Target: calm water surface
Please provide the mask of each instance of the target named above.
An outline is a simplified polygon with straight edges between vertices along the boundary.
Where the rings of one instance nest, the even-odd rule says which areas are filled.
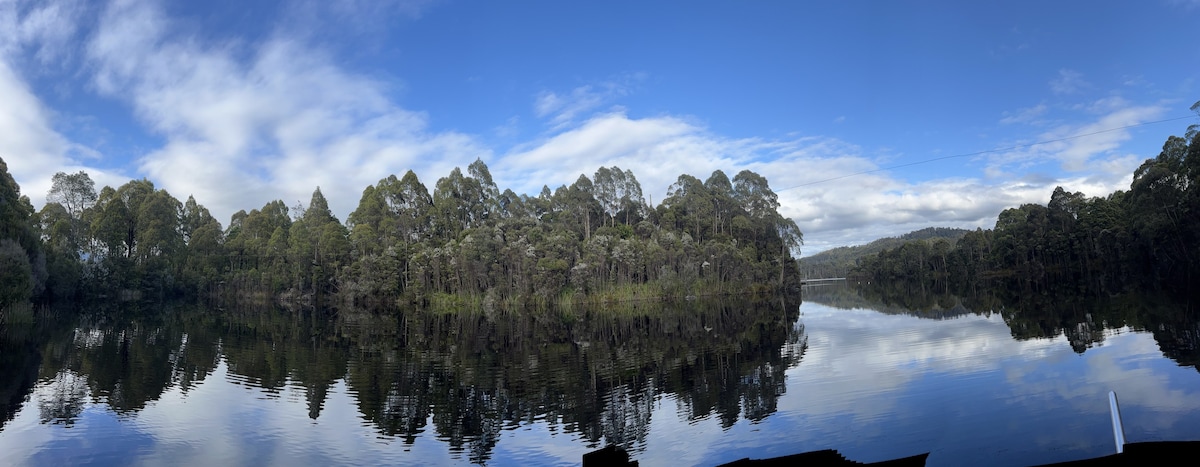
[[[1113,389],[1120,397],[1127,441],[1200,440],[1199,328],[1191,305],[1141,297],[1111,299],[956,297],[912,293],[890,294],[830,286],[805,290],[802,303],[783,300],[723,303],[699,301],[652,309],[544,312],[513,316],[497,313],[375,315],[350,311],[208,310],[184,306],[88,312],[81,318],[36,318],[7,323],[0,334],[0,465],[301,465],[578,464],[584,453],[611,443],[626,447],[642,465],[713,465],[746,457],[767,457],[835,447],[852,460],[871,462],[929,452],[928,465],[1026,465],[1105,455],[1113,451],[1107,395]]]

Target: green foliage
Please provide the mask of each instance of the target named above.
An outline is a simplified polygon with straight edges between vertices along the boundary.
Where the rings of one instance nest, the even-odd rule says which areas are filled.
[[[0,157],[0,308],[28,299],[33,295],[38,294],[44,289],[47,278],[46,262],[35,227],[34,210],[27,197],[21,195],[19,186],[7,171],[7,164]]]
[[[24,302],[30,299],[33,291],[33,279],[32,268],[26,252],[21,246],[11,239],[0,239],[0,311],[12,305]]]
[[[929,227],[898,236],[878,239],[863,245],[840,247],[835,248],[804,258],[801,263],[801,270],[805,277],[815,278],[832,277],[844,277],[864,258],[877,254],[882,251],[896,248],[905,243],[912,240],[927,240],[943,238],[954,244],[969,231],[961,229],[934,227]]]
[[[147,180],[134,180],[117,188],[103,187],[97,195],[87,173],[56,174],[50,202],[34,217],[26,204],[6,203],[11,220],[4,227],[35,241],[17,240],[27,257],[31,277],[38,279],[39,264],[55,298],[114,298],[218,295],[303,302],[337,300],[383,307],[402,302],[435,303],[446,309],[460,305],[446,297],[470,297],[471,303],[503,304],[610,301],[773,290],[798,284],[794,257],[803,237],[796,223],[777,214],[778,199],[761,176],[745,170],[732,180],[717,170],[704,182],[689,175],[681,176],[662,205],[651,211],[633,172],[615,167],[598,169],[593,180],[581,174],[574,183],[530,197],[497,188],[484,161],[476,160],[464,172],[457,167],[438,181],[432,195],[411,170],[402,177],[390,175],[363,190],[358,207],[341,224],[318,187],[307,205],[289,209],[281,200],[234,214],[225,230],[193,196],[182,202]]]
[[[1186,137],[1169,136],[1159,156],[1145,161],[1134,173],[1129,192],[1119,191],[1106,197],[1090,197],[1056,188],[1046,206],[1028,204],[1001,212],[993,229],[966,233],[954,246],[915,240],[861,259],[855,274],[866,279],[885,280],[913,278],[966,284],[994,276],[1014,279],[1028,289],[1047,290],[1067,284],[1077,290],[1111,294],[1137,287],[1162,288],[1179,291],[1189,290],[1200,272],[1200,132],[1190,127]]]

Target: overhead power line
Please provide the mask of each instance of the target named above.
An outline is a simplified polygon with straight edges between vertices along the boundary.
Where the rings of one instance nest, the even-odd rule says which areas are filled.
[[[778,190],[783,191],[808,186],[815,185],[852,177],[924,164],[949,159],[975,156],[994,153],[1004,152],[1091,136],[1131,128],[1181,120],[1197,117],[1190,115],[1128,125],[1052,139],[1005,147],[939,157],[891,166],[878,168],[824,179],[796,185]]]

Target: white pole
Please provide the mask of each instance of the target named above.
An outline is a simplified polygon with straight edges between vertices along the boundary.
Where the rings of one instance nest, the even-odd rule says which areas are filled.
[[[1123,453],[1123,449],[1125,442],[1122,423],[1117,399],[1114,391],[1110,391],[1109,394],[1110,408],[1116,449],[1116,453],[1119,454]]]

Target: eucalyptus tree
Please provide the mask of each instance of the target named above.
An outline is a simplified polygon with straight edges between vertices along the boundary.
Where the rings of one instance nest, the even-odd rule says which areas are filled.
[[[596,200],[602,207],[610,222],[615,224],[615,217],[620,208],[620,197],[618,193],[618,182],[614,176],[614,171],[620,175],[620,169],[615,166],[611,169],[602,166],[596,172],[593,177],[593,192]]]
[[[0,310],[10,304],[27,300],[40,291],[45,279],[44,259],[41,255],[40,245],[32,221],[34,210],[27,197],[21,195],[19,186],[13,177],[8,173],[7,164],[0,157]]]
[[[4,309],[11,305],[27,301],[32,297],[34,284],[32,267],[27,252],[14,240],[10,238],[1,238],[0,243],[0,317],[3,316]]]
[[[195,197],[190,195],[183,205],[181,215],[180,232],[185,245],[180,274],[186,285],[196,292],[203,291],[220,282],[220,272],[225,262],[225,252],[221,225],[211,214],[207,208],[196,202]]]
[[[500,192],[491,175],[487,166],[482,160],[478,158],[468,166],[468,174],[473,181],[475,190],[471,194],[470,203],[476,206],[472,211],[477,213],[478,219],[474,222],[473,226],[481,225],[486,221],[498,215],[499,209],[498,200]]]
[[[472,210],[471,201],[475,187],[472,179],[465,177],[460,169],[456,167],[451,171],[449,175],[438,180],[435,186],[432,198],[434,217],[434,235],[443,241],[457,238],[458,234],[472,224]]]
[[[430,228],[430,217],[432,206],[432,198],[427,189],[412,170],[408,170],[402,178],[396,192],[396,201],[388,205],[394,205],[401,220],[399,227],[405,240],[411,242],[419,240]]]
[[[518,195],[510,189],[506,189],[497,199],[501,219],[515,219],[532,218],[532,214],[529,210],[529,197],[525,195]]]
[[[427,190],[413,171],[409,170],[401,179],[391,175],[379,181],[376,185],[367,187],[364,191],[358,207],[348,218],[348,225],[353,229],[360,225],[366,224],[379,235],[379,247],[383,248],[421,241],[430,229],[430,218],[433,201]]]
[[[573,214],[574,224],[582,227],[583,240],[590,238],[593,230],[593,221],[601,221],[601,207],[594,195],[594,183],[585,175],[581,174],[577,180],[565,191],[565,198],[563,202],[567,210]]]
[[[293,223],[290,213],[290,209],[281,199],[267,202],[261,209],[253,209],[248,213],[240,211],[232,216],[229,227],[225,231],[223,247],[229,261],[229,267],[237,277],[239,283],[251,279],[250,275],[259,275],[254,281],[260,282],[262,273],[268,275],[268,283],[292,274],[286,267],[286,258],[288,251],[288,234]]]
[[[703,183],[708,192],[713,204],[713,223],[712,228],[715,235],[729,234],[728,224],[736,213],[740,210],[734,195],[732,182],[722,170],[715,170]]]
[[[47,273],[47,288],[53,298],[62,299],[74,297],[82,274],[82,266],[80,253],[87,240],[85,235],[79,235],[76,228],[78,224],[61,204],[49,201],[35,216],[35,223],[43,243]]]
[[[701,241],[708,236],[703,233],[703,228],[712,224],[708,221],[713,218],[714,207],[711,194],[701,181],[695,177],[684,173],[670,187],[662,204],[665,209],[664,216],[664,221],[671,223],[673,228],[689,233],[694,240]]]
[[[116,190],[106,186],[100,192],[97,203],[91,208],[92,212],[89,216],[91,220],[89,236],[94,240],[92,245],[93,253],[92,259],[127,258],[131,256],[132,251],[127,243],[133,242],[129,235],[132,216],[127,205],[117,195]]]
[[[320,293],[337,289],[334,281],[335,275],[340,268],[347,263],[350,247],[345,228],[330,211],[327,201],[318,187],[314,192],[309,203],[302,216],[293,223],[288,233],[289,241],[288,255],[293,275],[293,287],[302,292],[312,291]]]
[[[47,196],[47,203],[54,203],[62,207],[70,220],[68,224],[69,243],[75,250],[76,257],[82,252],[83,238],[86,233],[86,226],[83,221],[83,213],[95,203],[98,198],[94,182],[86,172],[80,171],[73,174],[58,172],[52,177],[52,184]]]
[[[623,213],[623,222],[627,225],[638,220],[644,215],[645,203],[641,186],[631,170],[622,171],[617,165],[610,168],[602,167],[598,169],[594,176],[593,185],[593,191],[595,198],[609,218],[610,225],[615,225],[617,218]]]
[[[135,222],[136,254],[135,259],[143,282],[142,287],[156,289],[162,298],[176,286],[177,273],[185,243],[181,230],[181,220],[182,204],[165,190],[160,189],[152,192],[139,204]]]
[[[1196,244],[1195,232],[1190,231],[1189,227],[1200,227],[1200,205],[1197,201],[1195,184],[1200,176],[1200,170],[1193,170],[1191,166],[1200,165],[1200,161],[1191,161],[1191,155],[1200,160],[1200,136],[1193,136],[1191,142],[1182,137],[1172,136],[1167,139],[1159,156],[1147,160],[1135,170],[1127,199],[1133,229],[1139,233],[1136,244],[1140,255],[1148,259],[1153,270],[1146,272],[1157,275],[1177,277],[1186,275],[1186,265],[1192,262],[1194,254],[1189,245]]]
[[[89,261],[102,282],[108,282],[122,288],[151,287],[163,295],[174,290],[184,247],[183,205],[166,191],[156,188],[152,182],[143,179],[130,181],[116,189],[104,187],[97,197],[96,203],[85,211],[83,216],[89,220],[90,252]]]

